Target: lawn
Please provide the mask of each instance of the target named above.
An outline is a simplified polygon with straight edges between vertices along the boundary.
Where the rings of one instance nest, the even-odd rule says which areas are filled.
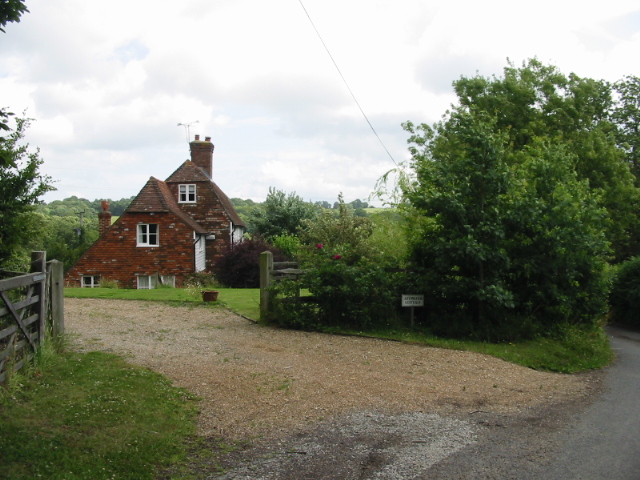
[[[190,439],[195,438],[196,399],[188,392],[171,386],[171,382],[164,377],[145,368],[133,366],[115,355],[99,352],[83,354],[68,352],[41,352],[39,358],[26,374],[15,374],[5,386],[0,388],[0,478],[19,480],[45,479],[52,480],[93,480],[108,479],[135,480],[154,479],[159,469],[169,467],[186,459]]]
[[[65,296],[73,298],[102,298],[107,299],[112,298],[134,300],[161,301],[176,303],[195,303],[204,304],[200,295],[187,289],[178,288],[136,289],[94,288],[65,288]],[[260,313],[259,309],[260,293],[259,289],[242,289],[216,288],[219,292],[218,301],[208,304],[213,308],[223,307],[255,321],[259,319]]]

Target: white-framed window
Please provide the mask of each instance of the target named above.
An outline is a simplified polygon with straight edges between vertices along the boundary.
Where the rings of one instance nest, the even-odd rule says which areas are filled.
[[[157,279],[156,275],[137,275],[137,289],[151,289],[155,288]]]
[[[81,288],[96,288],[100,286],[100,276],[96,275],[83,275],[81,281]]]
[[[138,224],[137,229],[137,247],[152,246],[159,246],[159,224]]]
[[[175,287],[175,275],[137,275],[137,289],[152,289],[157,288],[158,284],[168,286]]]
[[[179,203],[196,203],[196,184],[180,184],[179,187]]]

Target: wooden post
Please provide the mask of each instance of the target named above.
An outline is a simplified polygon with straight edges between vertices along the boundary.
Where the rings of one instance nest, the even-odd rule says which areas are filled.
[[[273,254],[268,251],[260,253],[260,316],[261,320],[266,320],[269,310],[269,293],[268,289],[271,282],[271,276],[273,268]]]
[[[63,263],[54,259],[50,264],[51,294],[51,319],[52,323],[51,327],[52,338],[56,338],[64,333],[64,293],[63,270]]]
[[[30,273],[42,272],[44,274],[42,280],[34,284],[34,294],[39,296],[39,300],[35,307],[36,312],[39,316],[38,327],[38,345],[43,345],[45,336],[46,318],[47,314],[46,309],[46,252],[42,251],[33,251],[31,257],[31,264]]]

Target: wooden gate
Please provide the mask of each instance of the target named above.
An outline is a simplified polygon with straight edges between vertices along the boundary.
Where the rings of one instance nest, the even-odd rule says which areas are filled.
[[[37,349],[44,342],[48,313],[53,311],[55,320],[51,325],[54,336],[62,333],[63,328],[62,287],[62,265],[55,261],[49,263],[49,274],[47,274],[46,252],[33,252],[32,256],[31,273],[21,273],[0,271],[0,384],[4,383],[9,375],[25,366]]]

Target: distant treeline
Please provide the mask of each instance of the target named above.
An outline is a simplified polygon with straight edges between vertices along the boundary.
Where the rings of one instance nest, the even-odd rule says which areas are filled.
[[[67,216],[78,215],[83,212],[87,216],[98,213],[102,210],[101,203],[105,200],[109,201],[109,211],[116,216],[120,216],[135,197],[123,198],[119,200],[101,199],[90,200],[73,196],[62,200],[57,200],[47,203],[39,205],[37,209],[41,214],[65,217]]]

